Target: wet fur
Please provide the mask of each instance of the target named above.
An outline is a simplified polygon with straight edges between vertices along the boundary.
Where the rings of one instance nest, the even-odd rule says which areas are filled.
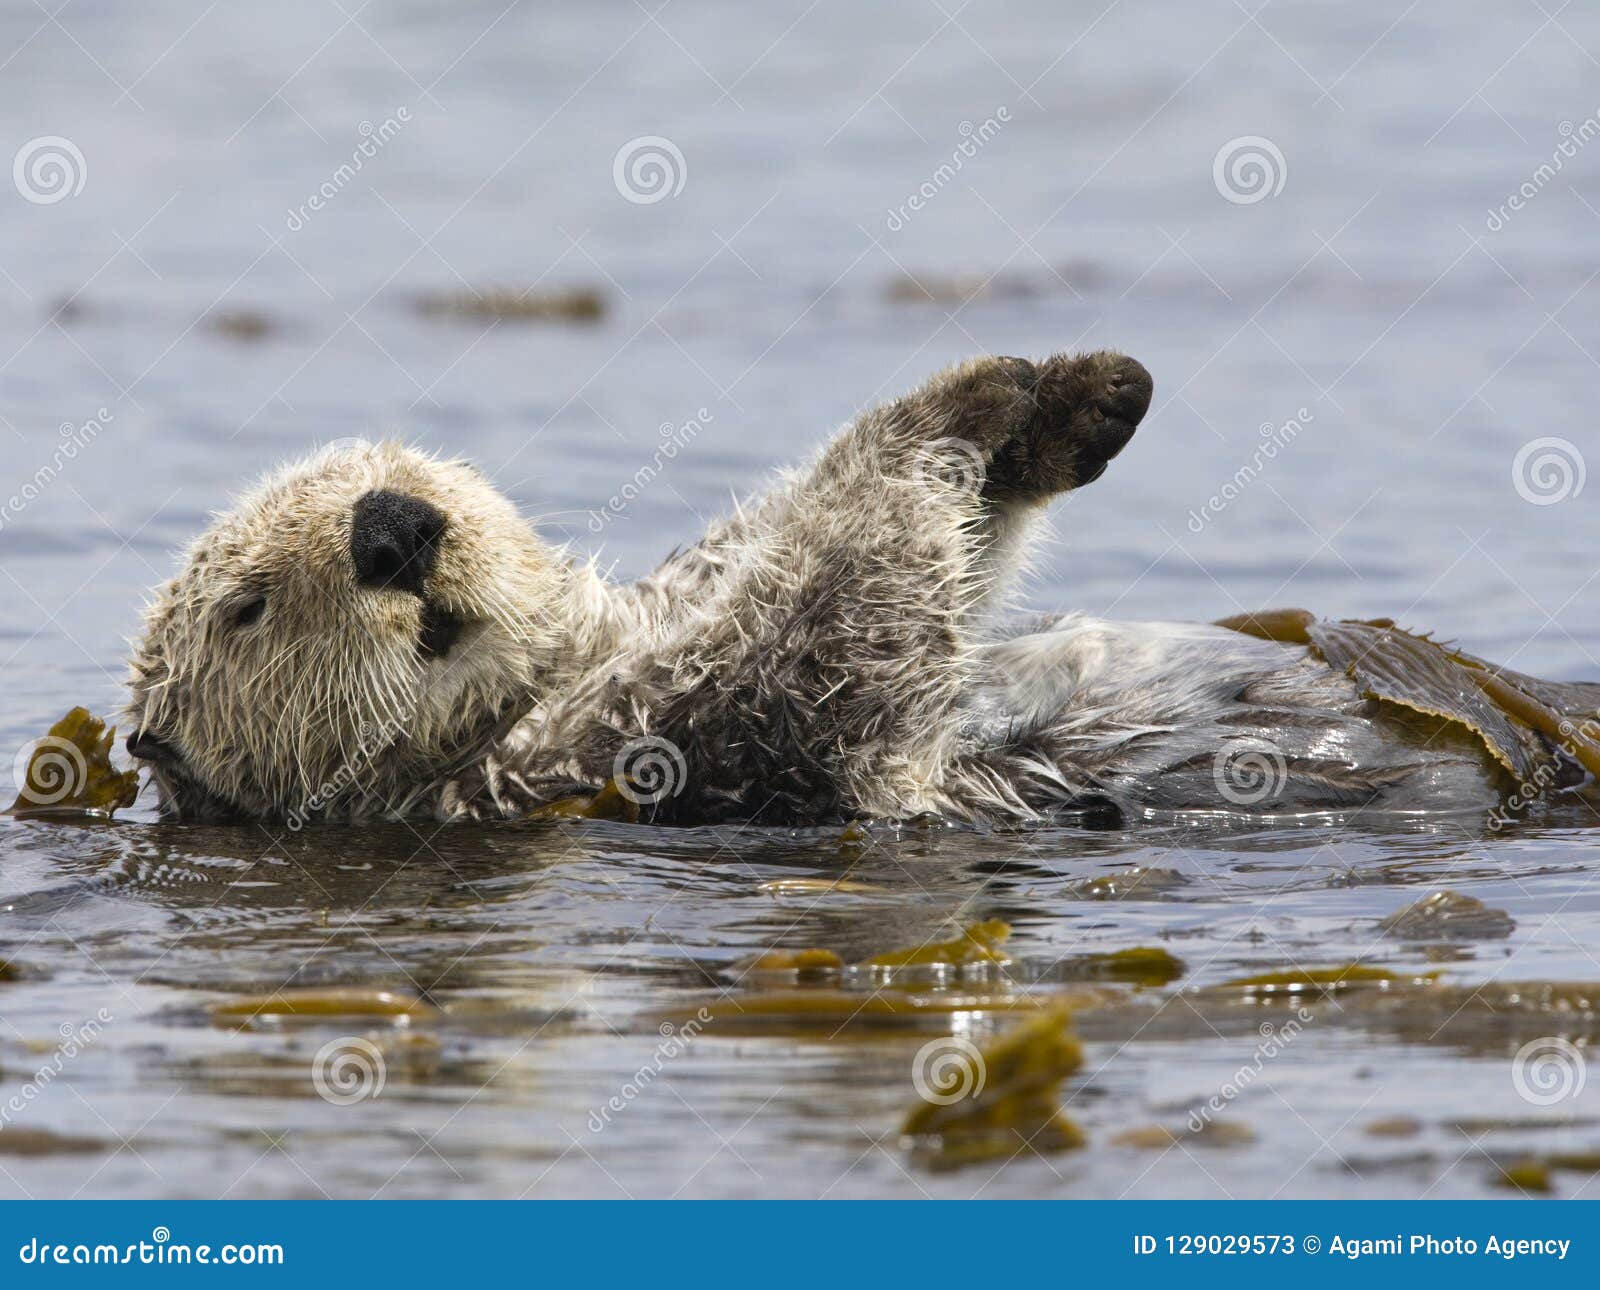
[[[1151,397],[1148,374],[1120,354],[979,360],[955,367],[908,396],[868,412],[800,469],[636,584],[618,587],[546,546],[474,469],[388,444],[325,453],[271,478],[196,542],[180,575],[157,593],[132,662],[131,726],[163,751],[153,762],[166,810],[186,818],[515,818],[555,799],[625,779],[642,739],[665,741],[677,759],[669,792],[644,803],[647,820],[691,822],[743,819],[796,823],[931,814],[973,822],[1034,821],[1067,807],[1109,803],[1119,808],[1239,806],[1219,792],[1229,748],[1266,738],[1281,751],[1285,782],[1267,804],[1276,810],[1366,807],[1399,799],[1447,808],[1489,804],[1495,792],[1482,755],[1438,730],[1411,731],[1302,650],[1198,626],[1108,623],[1077,617],[1004,626],[998,612],[1048,498],[1095,479],[1131,436]],[[350,574],[351,512],[358,498],[380,487],[420,497],[448,517],[426,600],[470,621],[464,640],[442,661],[418,655],[425,600],[403,591],[359,586]],[[267,604],[255,622],[239,608],[262,596]]]

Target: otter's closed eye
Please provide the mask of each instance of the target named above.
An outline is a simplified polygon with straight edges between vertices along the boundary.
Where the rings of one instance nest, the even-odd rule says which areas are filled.
[[[267,603],[265,596],[257,596],[236,606],[232,611],[231,622],[234,627],[239,628],[247,627],[258,621],[265,611]]]

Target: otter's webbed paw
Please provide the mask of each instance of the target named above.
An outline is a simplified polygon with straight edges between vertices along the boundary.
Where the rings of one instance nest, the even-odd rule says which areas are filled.
[[[999,503],[1042,501],[1057,493],[1080,487],[1097,479],[1130,439],[1149,406],[1154,385],[1149,374],[1138,361],[1118,353],[1103,351],[1081,356],[1059,355],[1036,365],[1013,357],[992,360],[998,370],[1025,383],[1026,397],[1020,416],[1013,416],[1010,433],[993,446],[982,490],[984,498]]]

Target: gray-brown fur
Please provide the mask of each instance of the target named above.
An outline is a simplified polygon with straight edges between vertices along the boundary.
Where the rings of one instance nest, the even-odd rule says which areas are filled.
[[[1004,628],[996,614],[1044,501],[1097,477],[1130,436],[1150,401],[1150,377],[1132,359],[1104,353],[1041,362],[989,357],[957,366],[910,395],[866,413],[816,458],[635,585],[617,586],[545,545],[475,470],[388,444],[324,454],[275,476],[197,541],[180,576],[158,592],[133,660],[131,724],[174,814],[304,818],[506,818],[629,775],[626,758],[648,738],[674,750],[668,792],[645,800],[645,817],[663,821],[746,819],[793,822],[935,814],[972,821],[1031,820],[1084,799],[1173,807],[1219,804],[1213,755],[1241,732],[1273,731],[1291,771],[1281,799],[1288,805],[1366,803],[1402,784],[1422,785],[1446,807],[1491,798],[1484,760],[1454,743],[1409,738],[1303,650],[1212,629],[1126,628],[1075,618]],[[413,495],[447,517],[422,593],[360,583],[350,572],[354,504],[377,488]],[[426,658],[416,645],[429,613],[466,623],[447,658]]]

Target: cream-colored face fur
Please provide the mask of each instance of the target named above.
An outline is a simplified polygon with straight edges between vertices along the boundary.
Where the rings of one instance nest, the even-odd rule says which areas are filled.
[[[471,756],[537,702],[543,678],[564,644],[559,612],[569,573],[507,502],[473,467],[387,443],[330,449],[269,478],[193,543],[181,574],[156,593],[132,662],[129,748],[152,764],[166,811],[188,819],[241,813],[305,819],[361,802],[387,806]],[[425,502],[444,522],[431,534],[428,573],[415,589],[362,581],[352,546],[358,501],[377,492]]]

